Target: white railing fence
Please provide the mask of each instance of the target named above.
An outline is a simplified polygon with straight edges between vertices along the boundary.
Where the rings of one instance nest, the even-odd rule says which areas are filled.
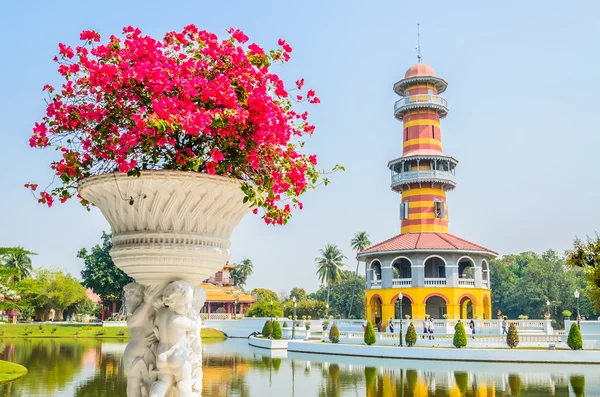
[[[412,279],[408,278],[404,279],[393,279],[392,282],[393,287],[410,287],[412,284]]]
[[[425,286],[445,286],[446,284],[446,278],[425,278],[424,281]]]
[[[475,281],[474,279],[460,278],[459,279],[459,286],[465,286],[472,287],[475,285]]]

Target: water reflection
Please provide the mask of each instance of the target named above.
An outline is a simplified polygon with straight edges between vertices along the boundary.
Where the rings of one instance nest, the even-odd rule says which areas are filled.
[[[514,364],[495,364],[392,360],[311,355],[278,351],[271,352],[246,346],[246,340],[229,340],[225,342],[204,344],[203,368],[204,372],[203,396],[262,396],[266,395],[336,397],[358,396],[373,397],[401,396],[406,397],[423,397],[583,396],[600,395],[600,380],[597,374],[598,366],[554,366]],[[0,386],[0,396],[62,396],[92,397],[125,396],[126,383],[122,371],[122,356],[125,346],[124,342],[102,342],[94,340],[32,339],[28,340],[4,340],[6,348],[2,358],[22,364],[29,368],[29,374],[24,378],[10,384]]]

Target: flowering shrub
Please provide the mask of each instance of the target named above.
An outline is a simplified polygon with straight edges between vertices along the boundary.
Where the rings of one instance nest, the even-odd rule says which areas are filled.
[[[285,224],[290,217],[292,208],[303,208],[298,198],[307,190],[328,181],[316,167],[316,156],[299,153],[303,137],[313,134],[315,127],[308,122],[308,112],[293,110],[294,102],[320,103],[313,90],[303,91],[304,79],[296,80],[293,96],[280,78],[270,70],[274,62],[284,63],[290,60],[291,46],[280,38],[277,50],[266,51],[255,43],[247,44],[248,38],[241,30],[229,29],[227,39],[219,40],[216,35],[189,24],[180,32],[168,32],[161,41],[145,35],[137,28],[124,27],[124,40],[113,36],[103,44],[99,33],[84,30],[79,37],[84,42],[75,48],[59,43],[59,56],[54,58],[65,81],[58,90],[48,84],[42,89],[50,94],[45,116],[35,124],[30,141],[32,147],[57,149],[61,157],[50,165],[60,182],[59,186],[50,186],[39,193],[39,201],[51,206],[56,197],[63,203],[75,194],[79,181],[84,177],[115,171],[138,177],[143,170],[166,169],[196,172],[225,176],[240,180],[245,197],[256,213],[261,207],[267,224]],[[38,184],[27,183],[26,187],[36,192]],[[332,171],[343,169],[337,165]]]

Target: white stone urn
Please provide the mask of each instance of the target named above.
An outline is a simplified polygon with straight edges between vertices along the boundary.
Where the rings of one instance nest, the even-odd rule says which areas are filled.
[[[221,269],[230,258],[230,237],[233,229],[250,209],[243,201],[244,195],[237,180],[200,173],[177,171],[157,170],[142,172],[140,177],[132,177],[122,173],[105,174],[86,178],[80,183],[79,194],[99,208],[111,226],[113,247],[111,253],[114,263],[136,281],[123,288],[127,312],[127,323],[131,337],[124,354],[124,367],[127,377],[127,397],[185,397],[200,396],[202,388],[202,369],[199,313],[206,299],[205,291],[198,285]]]
[[[111,226],[113,247],[111,253],[114,263],[137,282],[144,285],[163,285],[169,281],[183,280],[193,285],[199,284],[221,270],[230,257],[230,237],[233,229],[250,209],[243,202],[244,195],[237,180],[194,172],[158,170],[154,171],[143,171],[140,177],[131,177],[121,173],[104,174],[84,179],[80,184],[79,191],[80,195],[98,207]]]

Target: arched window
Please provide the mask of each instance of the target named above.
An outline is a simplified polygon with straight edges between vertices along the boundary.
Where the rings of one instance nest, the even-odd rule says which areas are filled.
[[[425,278],[446,278],[445,266],[445,262],[441,258],[435,257],[431,257],[426,260],[425,265]]]
[[[376,260],[371,263],[370,267],[372,279],[374,281],[381,280],[382,275],[381,268],[381,263],[377,260]]]
[[[474,277],[474,264],[471,258],[466,257],[460,259],[458,265],[458,270],[459,278],[464,279],[473,279]]]
[[[435,218],[438,218],[443,219],[445,216],[445,211],[444,204],[440,199],[436,198],[434,201],[434,214]]]

